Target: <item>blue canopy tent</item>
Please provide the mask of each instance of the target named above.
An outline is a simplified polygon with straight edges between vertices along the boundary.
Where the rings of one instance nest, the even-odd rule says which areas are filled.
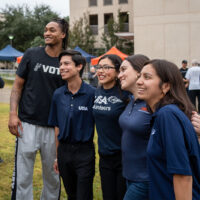
[[[78,46],[77,46],[73,49],[81,53],[84,58],[85,56],[87,63],[90,63],[91,59],[97,57],[95,56],[94,56],[90,54],[89,54],[83,50]]]
[[[6,47],[1,50],[0,51],[0,60],[7,61],[16,61],[17,57],[22,56],[23,54],[23,53],[17,50],[10,45],[7,45]]]

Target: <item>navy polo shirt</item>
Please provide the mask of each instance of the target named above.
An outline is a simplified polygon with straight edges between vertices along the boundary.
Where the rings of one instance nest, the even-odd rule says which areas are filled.
[[[119,125],[118,120],[120,115],[123,111],[125,108],[126,104],[124,100],[128,100],[128,93],[124,91],[119,90],[118,86],[114,86],[113,88],[109,89],[105,89],[102,87],[98,88],[95,93],[95,99],[93,108],[93,112],[95,119],[96,126],[98,135],[98,149],[100,154],[105,155],[112,155],[116,153],[121,152],[121,141],[122,131]]]
[[[150,132],[150,126],[151,114],[147,110],[145,101],[139,100],[138,98],[135,102],[133,98],[129,103],[124,111],[119,118],[119,122],[123,132],[122,135],[122,157],[123,175],[127,180],[132,181],[138,181],[142,182],[145,181],[149,181],[149,178],[147,170],[146,154],[146,150],[149,138]]]
[[[200,200],[200,147],[198,141],[197,136],[193,127],[190,121],[186,115],[175,105],[171,105],[167,105],[161,108],[153,114],[153,124],[147,150],[148,160],[148,166],[150,178],[150,199],[154,200],[157,199],[166,199],[175,200],[175,196],[173,186],[173,174],[188,175],[192,176],[193,180],[193,200]]]
[[[93,140],[94,130],[94,120],[92,112],[92,108],[94,100],[94,96],[95,88],[91,86],[83,81],[81,86],[79,90],[76,94],[72,94],[68,89],[66,85],[63,86],[55,90],[52,101],[49,118],[48,124],[59,128],[59,132],[58,139],[59,141],[63,141],[71,143],[75,143],[91,141]]]

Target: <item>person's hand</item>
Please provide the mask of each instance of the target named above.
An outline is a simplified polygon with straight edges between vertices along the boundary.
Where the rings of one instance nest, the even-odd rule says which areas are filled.
[[[55,173],[59,174],[58,163],[57,164],[57,159],[55,159],[53,167],[55,172]]]
[[[191,121],[198,136],[199,138],[200,136],[200,116],[196,111],[192,111],[192,116]]]
[[[23,130],[21,121],[20,120],[17,114],[15,113],[10,113],[8,126],[10,133],[18,137],[21,137],[21,135],[18,128],[20,128],[21,132],[21,134]]]

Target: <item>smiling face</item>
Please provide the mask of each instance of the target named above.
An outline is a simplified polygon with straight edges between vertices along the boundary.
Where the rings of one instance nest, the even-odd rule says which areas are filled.
[[[52,46],[58,44],[62,44],[62,41],[65,36],[65,33],[62,32],[61,28],[60,28],[58,23],[54,22],[51,22],[47,24],[44,30],[44,35],[45,43],[46,45],[50,45]]]
[[[72,59],[71,56],[65,55],[67,56],[62,56],[60,60],[60,72],[62,79],[67,81],[71,80],[80,76],[79,73],[82,68],[82,65],[75,66],[75,64]]]
[[[161,80],[157,74],[155,70],[151,64],[145,65],[141,72],[141,74],[138,80],[137,79],[137,84],[138,98],[145,100],[150,107],[151,107],[152,111],[155,111],[155,105],[163,98],[170,88],[168,83],[163,83],[161,86]]]
[[[130,92],[134,94],[135,91],[137,78],[139,74],[132,66],[129,61],[125,60],[124,60],[121,65],[120,68],[120,72],[118,76],[119,80],[120,80],[121,86],[122,89]]]
[[[99,82],[103,87],[104,89],[108,89],[112,88],[116,84],[116,80],[118,75],[118,73],[115,68],[115,67],[112,62],[109,58],[105,58],[105,59],[100,60],[99,64],[97,65],[99,65],[97,69],[97,75]]]

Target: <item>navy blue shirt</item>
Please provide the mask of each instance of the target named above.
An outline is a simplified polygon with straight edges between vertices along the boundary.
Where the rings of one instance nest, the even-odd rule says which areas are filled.
[[[132,181],[149,181],[149,178],[147,170],[146,154],[146,150],[149,138],[150,132],[150,126],[151,114],[147,110],[145,102],[139,99],[135,101],[132,99],[124,111],[119,118],[119,122],[123,132],[122,137],[122,157],[123,175],[127,180]]]
[[[128,93],[126,92],[120,92],[118,87],[116,86],[110,89],[103,89],[103,87],[98,88],[95,93],[95,99],[93,108],[93,112],[95,119],[96,126],[98,135],[98,141],[99,153],[105,155],[111,155],[113,154],[121,151],[121,136],[122,132],[120,127],[119,126],[118,120],[120,115],[123,111],[126,105],[126,103],[122,100],[128,98]]]
[[[150,199],[154,200],[156,199],[171,200],[175,200],[175,196],[173,186],[173,174],[188,175],[192,176],[193,180],[193,200],[200,200],[200,148],[196,134],[194,129],[190,121],[187,117],[177,106],[173,105],[168,105],[161,108],[153,114],[153,124],[147,150],[148,160],[148,164],[150,179]]]
[[[94,95],[95,89],[91,86],[83,81],[80,89],[76,94],[72,94],[68,89],[66,85],[63,86],[57,89],[54,93],[51,106],[49,118],[48,125],[59,127],[59,131],[58,140],[67,142],[71,143],[86,142],[93,140],[94,130],[94,120],[92,112],[92,108],[94,100]]]

